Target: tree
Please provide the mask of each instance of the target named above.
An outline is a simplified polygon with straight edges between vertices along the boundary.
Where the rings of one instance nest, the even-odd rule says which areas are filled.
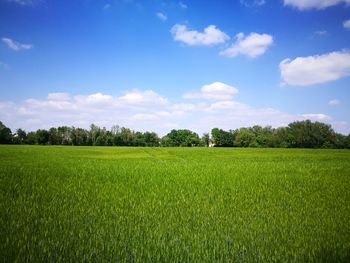
[[[0,121],[0,143],[3,144],[8,144],[12,143],[13,136],[12,135],[11,129],[7,127]]]
[[[48,131],[43,129],[38,129],[36,133],[37,139],[38,144],[45,145],[47,145],[49,142],[50,135]]]
[[[49,144],[54,145],[58,145],[62,144],[62,138],[59,133],[59,131],[55,128],[50,128],[49,131]]]
[[[268,146],[271,147],[282,148],[286,148],[290,147],[290,143],[292,140],[287,128],[285,127],[281,127],[276,129],[270,138]]]
[[[324,146],[334,145],[335,141],[335,133],[330,125],[318,122],[312,122],[309,120],[304,121],[297,121],[289,124],[287,128],[290,135],[291,142],[290,143],[290,147],[303,148],[320,148]]]
[[[80,146],[87,145],[88,141],[88,131],[84,130],[86,129],[78,128],[74,128],[73,126],[70,136],[70,138],[73,146],[74,145]]]
[[[176,146],[187,147],[198,146],[200,143],[200,139],[197,133],[191,131],[186,129],[182,130],[177,130],[173,129],[172,131],[162,138],[162,145],[165,146],[172,146],[172,147]]]
[[[92,124],[90,125],[89,138],[88,136],[89,145],[94,145],[92,146],[96,145],[96,141],[98,136],[99,136],[100,131],[100,127],[96,126],[98,125]]]
[[[159,146],[160,142],[160,140],[157,134],[153,132],[145,132],[144,134],[144,138],[146,145],[146,146],[150,146],[154,147]]]
[[[14,139],[14,143],[19,144],[21,144],[25,143],[27,136],[26,132],[22,129],[18,128],[20,129],[17,129],[16,133],[13,138]]]
[[[133,137],[133,141],[132,145],[135,146],[146,146],[146,144],[144,136],[142,132],[136,132]]]
[[[350,133],[347,137],[346,135],[345,142],[345,148],[350,149]]]
[[[29,144],[30,145],[38,144],[37,143],[37,136],[36,132],[32,132],[34,131],[30,132],[27,135],[27,137],[25,143]]]
[[[237,132],[235,137],[234,144],[235,146],[240,147],[257,147],[257,145],[255,139],[256,138],[255,135],[250,129],[246,128],[240,128]]]
[[[251,142],[252,145],[258,147],[273,147],[272,142],[271,142],[274,131],[271,126],[270,126],[263,127],[256,125],[249,129],[255,136],[255,141]]]
[[[64,126],[60,126],[62,127],[58,127],[57,129],[60,139],[62,145],[71,145],[71,134],[72,128],[70,127]]]
[[[120,134],[123,147],[124,146],[131,146],[133,141],[133,132],[128,128],[122,127],[120,130]]]
[[[212,142],[214,143],[215,147],[232,147],[235,134],[235,131],[230,131],[228,132],[221,129],[215,128],[213,128],[211,132],[212,138]]]
[[[210,142],[210,138],[209,133],[204,133],[201,138],[201,145],[207,147],[209,147]]]

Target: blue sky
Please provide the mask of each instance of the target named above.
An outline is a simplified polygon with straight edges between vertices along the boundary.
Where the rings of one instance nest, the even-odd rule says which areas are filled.
[[[201,133],[210,131],[214,127],[230,129],[257,124],[264,125],[283,126],[294,120],[308,119],[330,123],[336,131],[348,134],[350,130],[350,11],[350,0],[286,0],[186,1],[88,0],[66,1],[40,0],[0,0],[0,119],[12,129],[23,128],[30,130],[61,125],[73,125],[87,128],[92,122],[108,128],[117,124],[140,130],[151,130],[163,134],[174,128],[188,128]]]

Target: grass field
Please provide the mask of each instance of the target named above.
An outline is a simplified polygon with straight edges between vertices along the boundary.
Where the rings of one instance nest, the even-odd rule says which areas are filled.
[[[177,148],[145,148],[0,146],[0,259],[4,262],[48,262],[217,262],[350,262],[350,151],[332,150],[262,149]]]

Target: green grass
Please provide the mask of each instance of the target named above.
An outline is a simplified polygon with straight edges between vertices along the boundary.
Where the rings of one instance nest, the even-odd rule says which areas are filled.
[[[245,262],[350,262],[350,151],[334,150],[258,149],[178,148],[134,148],[23,146],[0,146],[0,260],[4,262],[82,262]]]

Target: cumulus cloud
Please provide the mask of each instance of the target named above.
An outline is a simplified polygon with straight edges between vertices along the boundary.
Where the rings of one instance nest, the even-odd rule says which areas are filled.
[[[236,34],[236,41],[231,46],[220,53],[220,55],[230,57],[234,57],[240,55],[245,55],[249,57],[254,58],[261,55],[265,53],[269,47],[273,44],[273,37],[268,34],[259,34],[254,32],[246,36],[242,33]]]
[[[179,41],[191,46],[205,45],[209,46],[224,43],[230,39],[228,35],[219,29],[214,25],[210,25],[205,28],[203,32],[199,32],[195,30],[189,30],[186,25],[176,24],[172,27],[171,32],[175,41]]]
[[[238,93],[238,89],[232,86],[225,84],[221,82],[213,82],[215,83],[208,84],[201,87],[200,91],[196,92],[192,92],[186,93],[183,96],[184,99],[201,99],[220,100],[225,100],[232,99],[233,95],[237,93]]]
[[[165,21],[169,18],[164,14],[160,12],[157,12],[156,15],[160,20]]]
[[[290,6],[300,9],[298,10],[318,9],[323,9],[340,4],[344,3],[346,4],[350,4],[350,0],[284,0],[284,5],[286,6]]]
[[[347,29],[350,29],[350,19],[347,20],[343,22],[343,27]]]
[[[341,102],[337,99],[332,99],[334,100],[330,100],[328,103],[329,106],[336,106],[340,105]]]
[[[292,121],[310,119],[336,124],[340,131],[349,132],[349,125],[341,120],[334,120],[329,116],[323,113],[291,114],[276,109],[255,107],[239,101],[232,97],[239,91],[232,86],[219,82],[215,82],[204,86],[198,91],[195,103],[187,103],[187,99],[174,102],[152,90],[136,90],[128,91],[118,96],[101,93],[71,95],[67,93],[49,93],[46,99],[38,99],[32,98],[17,102],[5,101],[0,101],[0,120],[13,129],[20,127],[29,130],[65,125],[87,128],[92,123],[109,128],[116,124],[143,131],[147,130],[156,132],[163,136],[172,128],[190,129],[199,133],[207,132],[214,127],[226,129],[233,129],[245,126],[260,125],[285,126]]]
[[[17,51],[22,50],[28,50],[33,48],[33,45],[31,44],[23,44],[15,41],[9,38],[2,38],[2,42],[6,44],[7,46],[13,50]]]
[[[118,98],[118,100],[124,103],[127,103],[131,105],[135,105],[139,104],[146,105],[164,105],[168,104],[168,99],[162,96],[151,90],[140,91],[138,90],[133,90],[128,92],[124,95]]]
[[[289,59],[286,59],[281,62],[279,66],[282,80],[287,84],[292,85],[304,86],[318,84],[339,79],[350,75],[350,53],[346,51],[340,52],[332,52],[328,54],[304,57],[298,57],[293,60]]]

